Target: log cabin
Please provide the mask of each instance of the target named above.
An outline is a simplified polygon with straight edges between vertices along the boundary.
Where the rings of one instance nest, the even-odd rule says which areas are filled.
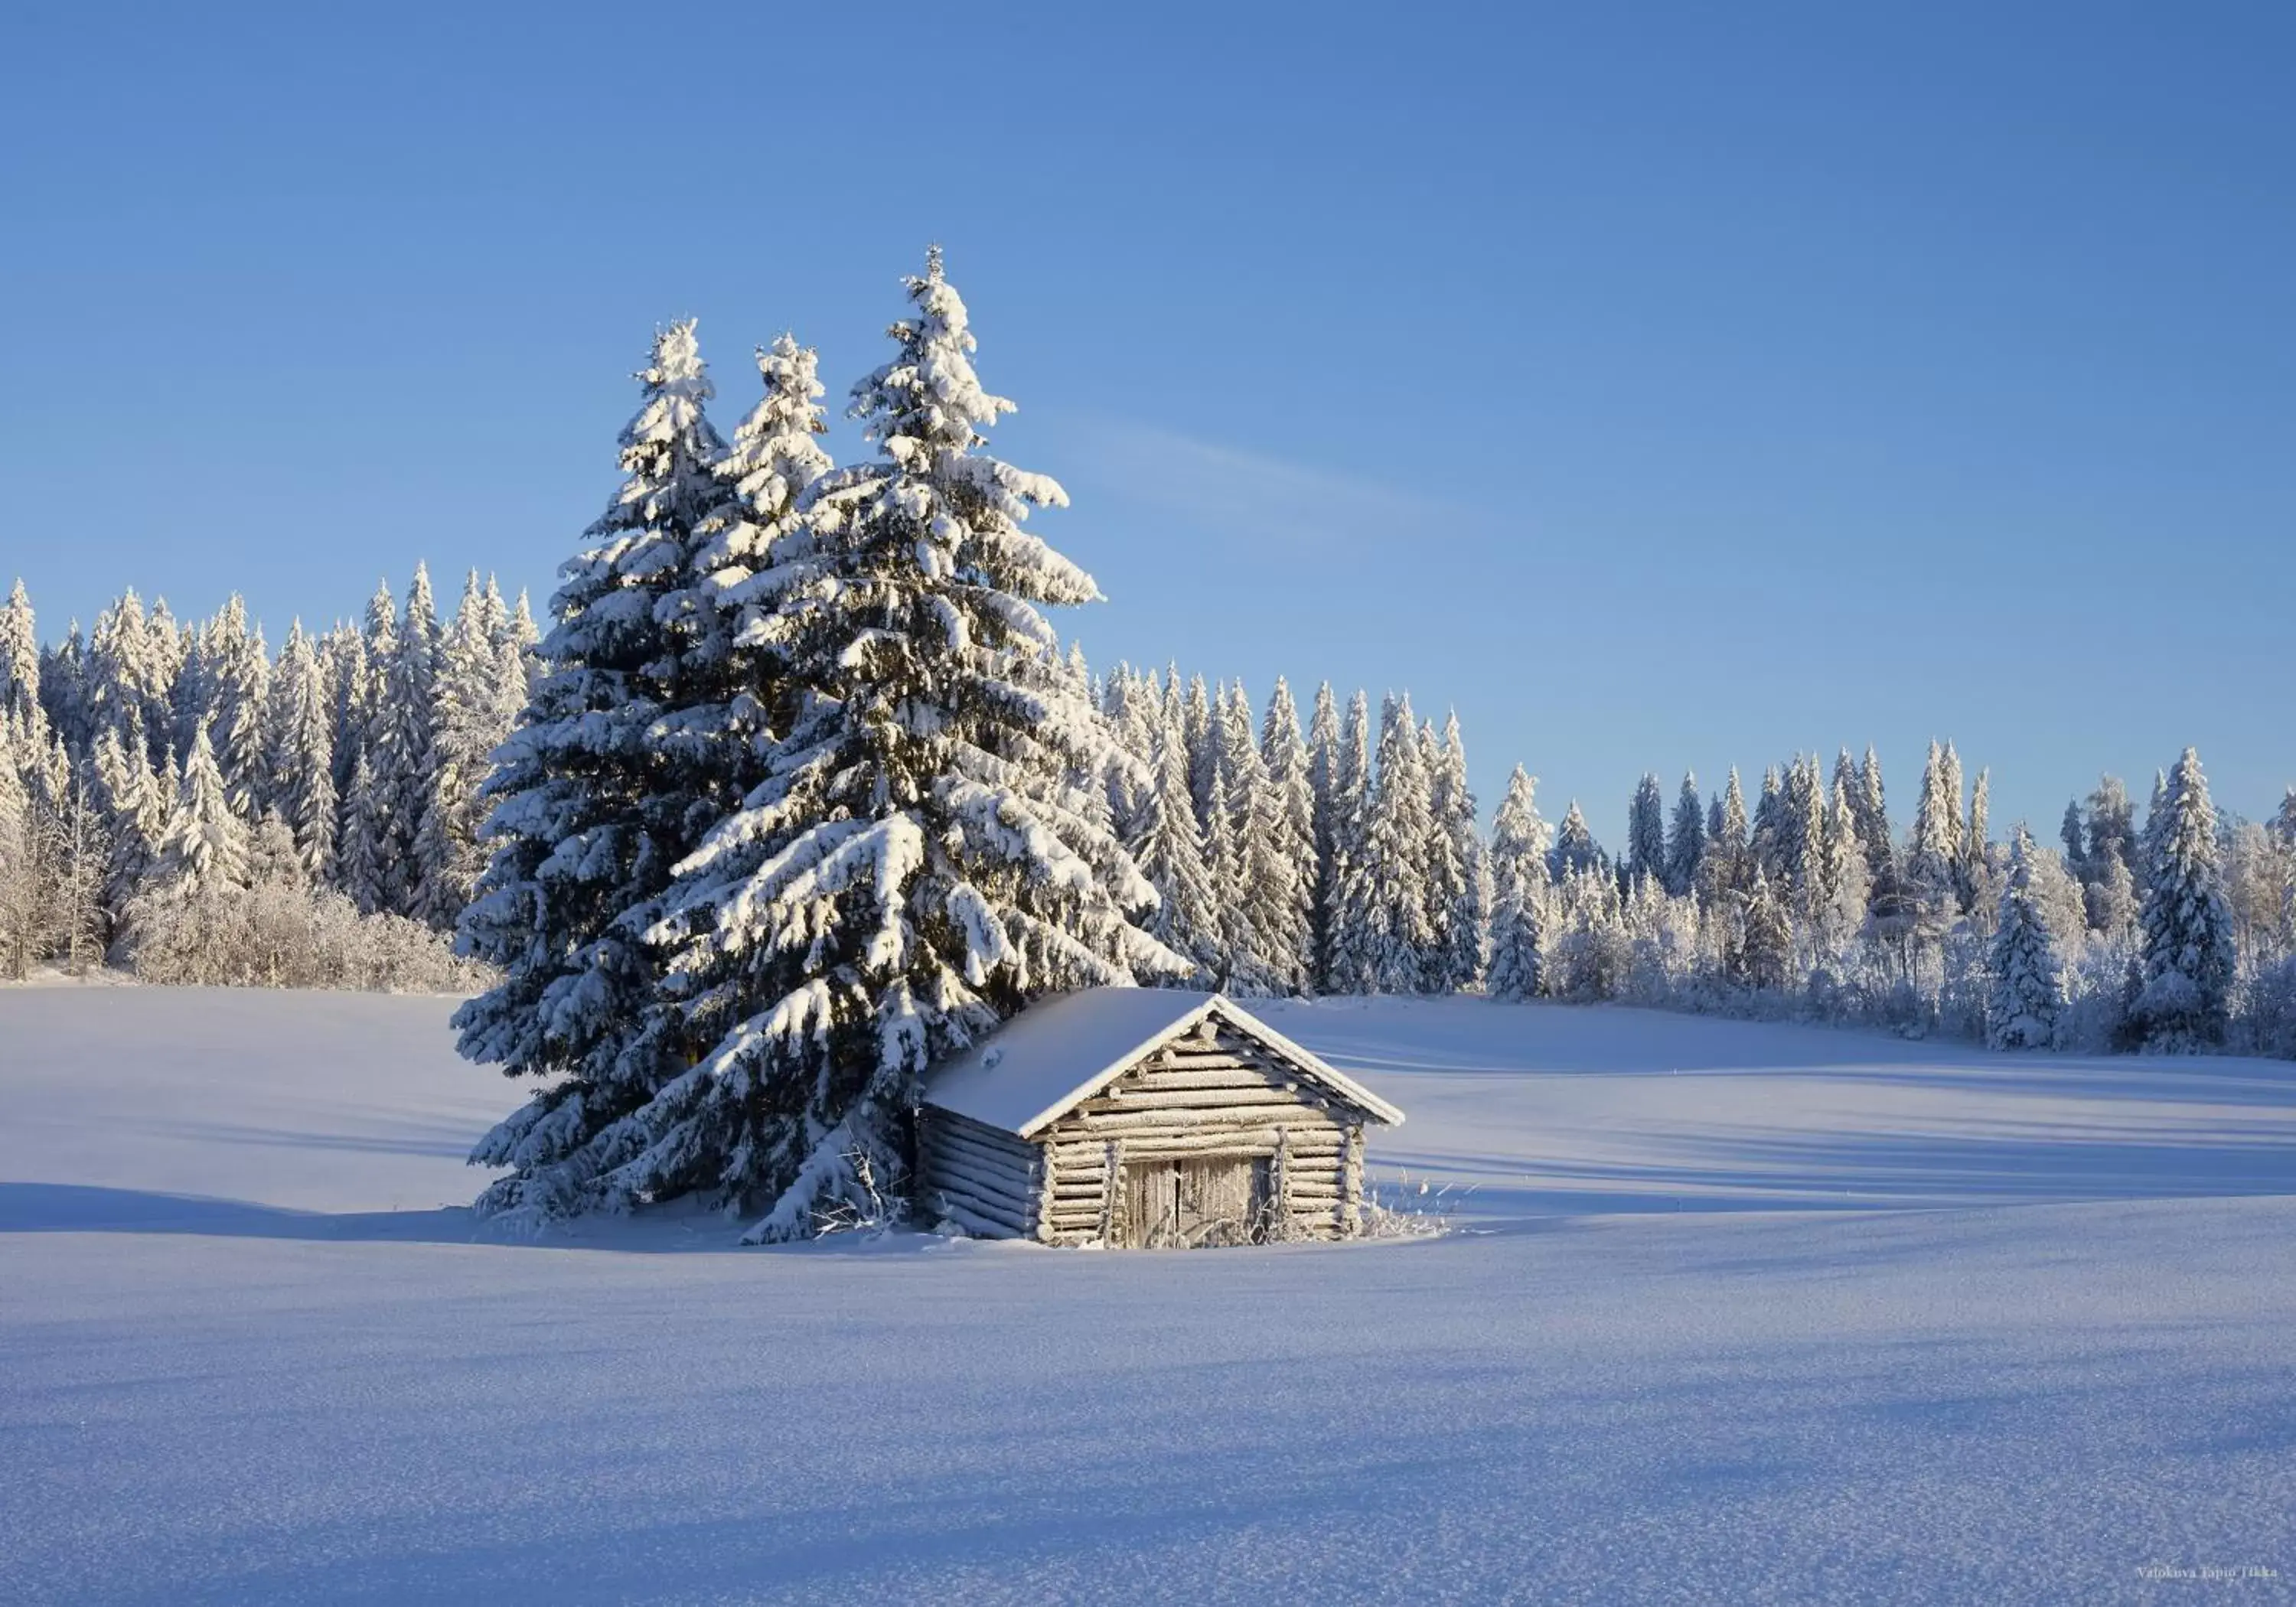
[[[1404,1114],[1222,996],[1152,988],[1099,988],[1045,998],[927,1076],[916,1111],[918,1214],[978,1237],[1026,1238],[1054,1245],[1141,1249],[1353,1237],[1361,1221],[1365,1126],[1400,1124]]]

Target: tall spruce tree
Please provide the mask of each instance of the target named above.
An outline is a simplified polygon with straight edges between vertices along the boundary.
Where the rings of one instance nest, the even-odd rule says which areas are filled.
[[[1470,785],[1463,737],[1456,710],[1451,710],[1439,736],[1431,734],[1424,745],[1431,757],[1431,801],[1434,834],[1442,850],[1429,860],[1437,870],[1430,878],[1431,915],[1439,935],[1436,967],[1430,978],[1430,991],[1461,992],[1473,989],[1484,978],[1491,886],[1477,804]]]
[[[1677,898],[1689,896],[1697,887],[1706,844],[1705,816],[1694,773],[1685,771],[1669,831],[1664,889]]]
[[[1577,799],[1572,799],[1556,832],[1554,843],[1548,856],[1550,877],[1558,886],[1570,873],[1604,869],[1604,857],[1594,837]]]
[[[1629,880],[1646,878],[1663,883],[1667,872],[1664,803],[1660,782],[1655,774],[1644,774],[1630,801],[1625,870]]]
[[[2188,1054],[2224,1041],[2236,956],[2231,919],[2224,897],[2217,817],[2197,753],[2188,746],[2162,785],[2162,798],[2146,825],[2152,856],[2140,916],[2142,984],[2132,1012],[2132,1024],[2151,1051]]]
[[[293,625],[272,678],[267,721],[272,737],[266,788],[267,806],[291,832],[297,861],[313,885],[325,884],[334,876],[338,800],[333,783],[333,726],[323,667],[298,620]],[[468,783],[475,791],[478,777]]]
[[[1337,804],[1341,763],[1341,734],[1335,698],[1329,681],[1319,683],[1308,737],[1312,795],[1315,869],[1311,890],[1312,952],[1311,971],[1315,989],[1321,994],[1334,991],[1334,954],[1332,916],[1337,896]]]
[[[498,968],[501,980],[455,1013],[461,1053],[510,1074],[551,1079],[477,1145],[474,1161],[512,1168],[480,1197],[480,1211],[562,1216],[629,1201],[613,1171],[644,1152],[650,1141],[634,1118],[665,1084],[686,1071],[700,1047],[664,1004],[665,959],[644,938],[661,913],[675,866],[710,823],[687,799],[665,790],[652,726],[684,702],[683,641],[662,626],[656,605],[689,579],[694,555],[726,495],[715,467],[725,448],[704,412],[712,391],[690,321],[660,331],[639,380],[642,406],[619,438],[624,482],[586,535],[586,549],[563,565],[541,655],[546,666],[486,789],[493,808],[480,835],[492,855],[460,926],[464,950]]]
[[[1436,948],[1436,933],[1428,915],[1427,868],[1432,827],[1431,788],[1417,725],[1407,695],[1388,697],[1383,703],[1376,776],[1368,812],[1364,848],[1364,871],[1370,922],[1370,980],[1374,992],[1412,995],[1424,989],[1429,955]]]
[[[1222,965],[1221,913],[1217,906],[1201,832],[1193,812],[1185,730],[1177,723],[1165,719],[1160,706],[1156,711],[1152,780],[1143,791],[1128,845],[1141,873],[1156,890],[1160,899],[1148,922],[1149,931],[1168,947],[1191,958],[1198,969],[1188,980],[1216,974]]]
[[[1528,1000],[1544,992],[1543,970],[1548,928],[1550,897],[1546,859],[1550,835],[1535,806],[1535,780],[1518,764],[1511,774],[1507,791],[1495,818],[1489,852],[1494,891],[1488,989],[1493,997]]]
[[[1374,880],[1369,842],[1372,806],[1373,765],[1367,696],[1361,689],[1351,696],[1338,747],[1331,808],[1332,843],[1329,922],[1332,950],[1330,991],[1350,996],[1376,991],[1379,941]]]
[[[1998,913],[1988,952],[1988,969],[1992,980],[1987,1013],[1988,1039],[1997,1049],[2050,1047],[2055,1041],[2066,1002],[2062,963],[2056,943],[2033,892],[2034,844],[2021,824],[2013,841],[2009,873],[2000,896]]]
[[[209,889],[247,886],[250,881],[249,839],[246,823],[230,805],[227,789],[209,732],[208,722],[198,726],[184,762],[174,808],[159,844],[154,880],[174,898],[185,898]]]
[[[1317,985],[1316,913],[1319,885],[1316,791],[1310,751],[1302,735],[1298,711],[1286,679],[1279,676],[1263,719],[1259,739],[1274,808],[1273,849],[1285,865],[1284,890],[1288,901],[1280,916],[1283,985],[1286,991],[1300,994]]]
[[[1184,972],[1188,965],[1133,922],[1155,894],[1072,779],[1101,774],[1115,748],[1105,720],[1064,665],[1040,607],[1097,600],[1092,578],[1021,527],[1030,507],[1066,504],[1057,483],[987,456],[982,430],[1013,406],[979,387],[967,314],[935,250],[906,284],[912,311],[890,327],[897,355],[854,389],[851,407],[878,457],[820,480],[808,501],[807,541],[769,628],[800,696],[766,781],[689,857],[657,940],[676,953],[685,1033],[715,1046],[663,1087],[631,1123],[644,1145],[609,1174],[609,1186],[629,1198],[693,1193],[764,1212],[750,1236],[764,1241],[808,1234],[840,1212],[873,1212],[908,1167],[906,1118],[922,1072],[1043,992]]]
[[[0,605],[0,718],[12,717],[27,726],[45,718],[41,685],[41,658],[35,614],[21,578],[16,578],[4,605]]]

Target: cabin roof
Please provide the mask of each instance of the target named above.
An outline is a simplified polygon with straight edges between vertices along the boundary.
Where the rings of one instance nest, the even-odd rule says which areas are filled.
[[[980,1043],[946,1062],[928,1076],[922,1093],[923,1103],[1028,1138],[1168,1042],[1189,1032],[1208,1014],[1257,1043],[1309,1080],[1387,1125],[1401,1124],[1404,1113],[1262,1022],[1222,995],[1160,988],[1103,987],[1050,996],[1029,1007]]]

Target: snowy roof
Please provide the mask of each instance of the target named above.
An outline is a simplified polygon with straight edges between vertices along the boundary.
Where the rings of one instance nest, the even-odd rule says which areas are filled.
[[[922,1096],[926,1103],[1026,1137],[1057,1119],[1168,1042],[1190,1032],[1207,1014],[1254,1040],[1303,1077],[1390,1126],[1402,1123],[1403,1113],[1220,995],[1159,988],[1106,987],[1050,996],[1026,1009],[987,1039],[945,1062],[927,1078]]]

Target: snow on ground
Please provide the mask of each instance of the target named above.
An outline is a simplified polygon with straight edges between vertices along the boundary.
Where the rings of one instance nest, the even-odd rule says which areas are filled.
[[[458,1158],[515,1091],[452,1058],[441,1000],[56,987],[0,993],[0,1602],[673,1602],[1481,1597],[1609,1602],[2285,1599],[2296,1552],[2296,1067],[2251,1062],[2017,1059],[1820,1030],[1464,1001],[1275,1005],[1271,1019],[1411,1113],[1373,1154],[1443,1190],[1464,1230],[1437,1241],[1178,1254],[1095,1254],[928,1240],[738,1251],[716,1218],[605,1226],[536,1242],[493,1242],[456,1208],[480,1181]],[[2144,1570],[2275,1569],[2213,1586]]]

